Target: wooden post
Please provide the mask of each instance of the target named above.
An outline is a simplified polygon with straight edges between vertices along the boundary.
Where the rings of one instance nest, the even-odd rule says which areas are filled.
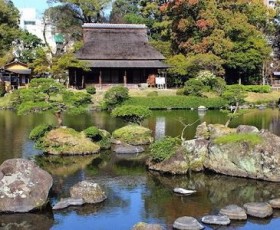
[[[102,89],[102,72],[100,69],[99,76],[99,88]]]
[[[126,69],[123,77],[124,83],[125,88],[127,85],[127,72]]]
[[[18,82],[17,80],[18,87],[19,89],[20,83],[20,74],[18,74]]]
[[[81,87],[83,90],[85,83],[84,74],[83,76],[82,74],[82,80]]]

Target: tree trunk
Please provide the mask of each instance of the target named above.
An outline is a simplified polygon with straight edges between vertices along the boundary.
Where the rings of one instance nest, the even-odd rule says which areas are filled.
[[[61,127],[63,123],[62,117],[62,113],[60,112],[56,112],[55,115],[57,119],[58,126]]]

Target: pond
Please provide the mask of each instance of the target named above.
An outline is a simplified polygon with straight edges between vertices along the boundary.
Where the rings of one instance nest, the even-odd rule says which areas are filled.
[[[108,196],[106,201],[97,205],[85,205],[81,207],[72,207],[59,211],[44,210],[44,212],[23,214],[0,215],[0,223],[1,229],[102,229],[118,229],[122,230],[131,229],[134,224],[140,221],[151,223],[159,223],[166,229],[172,229],[172,225],[175,219],[181,216],[192,216],[199,219],[205,214],[217,214],[220,208],[229,204],[237,204],[241,205],[247,202],[258,201],[265,201],[269,199],[280,197],[279,183],[275,183],[223,176],[209,173],[195,173],[185,176],[164,176],[154,172],[146,171],[145,164],[146,154],[141,154],[128,156],[123,154],[114,154],[109,151],[105,151],[98,155],[78,157],[63,157],[45,156],[33,147],[34,143],[27,138],[30,130],[38,124],[56,122],[51,114],[41,114],[25,116],[17,116],[13,111],[0,111],[0,163],[7,159],[20,157],[34,160],[53,175],[54,185],[50,195],[50,201],[52,205],[61,198],[69,196],[69,188],[76,183],[85,179],[94,180],[104,188]],[[190,139],[194,137],[195,127],[204,120],[208,123],[225,123],[227,118],[224,113],[217,111],[209,111],[199,115],[197,111],[181,111],[153,111],[153,116],[142,124],[152,129],[156,139],[166,135],[171,136],[181,135],[182,125],[179,120],[189,124],[197,122],[192,126],[185,131],[185,138]],[[92,112],[77,116],[65,115],[63,124],[81,131],[92,124],[111,132],[115,129],[126,125],[121,121],[110,117],[107,113],[99,112]],[[256,125],[259,129],[265,128],[280,136],[280,110],[266,109],[268,110],[251,110],[230,123],[232,127],[242,124]],[[221,229],[279,229],[280,223],[280,212],[274,211],[274,217],[262,220],[250,218],[245,222],[232,222],[230,226]],[[183,197],[172,193],[173,187],[180,187],[192,189],[196,189],[197,193],[191,196]],[[206,229],[218,229],[207,224]]]

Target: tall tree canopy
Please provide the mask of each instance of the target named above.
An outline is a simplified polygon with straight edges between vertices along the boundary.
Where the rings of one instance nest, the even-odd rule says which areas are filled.
[[[30,63],[34,61],[37,58],[36,53],[36,49],[39,47],[43,46],[42,41],[42,40],[37,37],[38,36],[32,34],[27,31],[21,31],[21,32],[18,38],[14,40],[13,45],[14,52],[13,52],[15,57],[19,60],[25,63]]]
[[[66,10],[70,13],[69,15],[76,19],[80,20],[82,23],[86,23],[101,22],[102,18],[102,13],[104,9],[111,1],[112,0],[48,0],[48,3],[60,3],[60,7],[57,9],[60,9],[62,13],[65,9]]]
[[[270,20],[274,14],[264,5],[262,0],[251,0],[248,4],[248,0],[230,0],[226,1],[210,0],[174,0],[165,5],[161,8],[163,13],[166,13],[172,21],[172,45],[174,52],[186,55],[187,57],[200,54],[210,54],[216,56],[224,61],[223,65],[227,76],[231,76],[229,80],[234,81],[239,78],[246,80],[246,77],[259,75],[262,67],[263,60],[268,57],[271,50],[264,35],[270,28]]]
[[[19,11],[14,6],[12,2],[13,1],[5,0],[0,0],[0,56],[3,56],[7,51],[11,49],[12,43],[15,39],[19,36],[20,32],[18,25],[19,19]]]

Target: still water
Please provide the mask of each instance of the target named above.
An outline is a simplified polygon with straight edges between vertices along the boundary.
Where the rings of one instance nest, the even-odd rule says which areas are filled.
[[[0,163],[7,159],[21,157],[36,160],[43,168],[51,173],[54,179],[54,185],[50,195],[50,203],[54,204],[59,199],[69,196],[69,188],[76,183],[85,179],[93,180],[101,185],[106,191],[108,199],[100,205],[87,205],[80,207],[72,207],[59,211],[53,212],[49,210],[39,213],[0,215],[0,229],[95,229],[100,230],[115,229],[126,230],[131,229],[134,224],[140,221],[151,223],[159,223],[166,229],[172,229],[172,225],[175,219],[181,216],[192,216],[199,219],[205,214],[217,214],[220,208],[229,204],[237,204],[241,205],[246,202],[259,201],[265,201],[273,198],[280,197],[280,184],[211,174],[194,173],[187,176],[164,176],[157,173],[147,171],[144,163],[147,156],[143,154],[131,156],[119,154],[114,154],[109,151],[105,151],[98,155],[78,157],[65,157],[43,156],[41,152],[33,148],[33,142],[27,139],[31,129],[41,123],[55,123],[54,117],[50,114],[41,114],[26,116],[16,116],[12,111],[0,111]],[[224,113],[217,111],[208,111],[204,114],[199,114],[195,111],[154,111],[153,116],[142,125],[152,129],[156,139],[166,135],[177,136],[181,134],[182,126],[179,120],[189,123],[198,122],[186,130],[185,135],[187,139],[193,138],[196,125],[204,121],[208,123],[225,123],[227,118]],[[76,116],[65,115],[63,124],[81,131],[92,124],[111,132],[115,129],[125,125],[122,121],[111,118],[107,113],[94,112]],[[265,128],[280,136],[280,114],[279,110],[266,109],[268,110],[253,110],[243,115],[231,123],[232,128],[242,124],[256,125],[259,129]],[[224,228],[207,225],[205,229],[280,229],[280,212],[275,211],[273,217],[263,220],[250,218],[245,222],[232,222],[230,226]],[[198,190],[196,194],[186,197],[175,195],[172,191],[174,187],[180,187]]]

